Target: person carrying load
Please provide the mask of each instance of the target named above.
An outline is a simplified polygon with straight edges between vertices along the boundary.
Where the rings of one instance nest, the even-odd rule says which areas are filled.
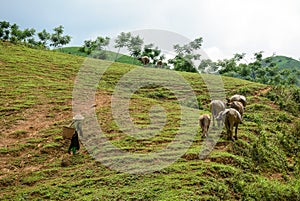
[[[70,145],[68,149],[68,153],[71,154],[71,150],[74,156],[75,155],[77,150],[78,152],[80,148],[79,140],[78,135],[79,132],[80,137],[83,137],[82,124],[83,119],[84,121],[84,117],[80,114],[76,114],[73,118],[73,120],[71,124],[71,126],[74,125],[75,129],[75,131],[71,139],[71,141]]]

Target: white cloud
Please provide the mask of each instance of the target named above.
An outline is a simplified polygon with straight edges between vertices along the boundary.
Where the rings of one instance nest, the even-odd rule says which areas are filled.
[[[214,60],[212,61],[216,61],[220,58],[227,58],[231,56],[232,55],[226,55],[217,47],[210,47],[206,48],[203,48],[203,51],[208,55],[209,59]]]

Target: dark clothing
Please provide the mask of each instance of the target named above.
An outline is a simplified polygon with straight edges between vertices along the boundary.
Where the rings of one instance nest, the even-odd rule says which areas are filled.
[[[68,152],[70,154],[72,150],[73,154],[76,154],[76,150],[78,151],[80,148],[79,140],[77,131],[75,129],[75,132],[73,136],[72,135],[71,143],[69,147]]]

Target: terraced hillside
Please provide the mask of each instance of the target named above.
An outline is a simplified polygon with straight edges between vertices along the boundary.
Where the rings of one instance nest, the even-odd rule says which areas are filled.
[[[246,95],[249,103],[246,108],[243,123],[239,128],[238,141],[227,141],[222,135],[210,154],[200,160],[198,155],[207,141],[201,137],[200,128],[189,127],[189,122],[182,132],[185,136],[196,129],[196,136],[187,140],[190,145],[185,153],[164,168],[147,173],[133,174],[107,167],[123,160],[122,156],[114,158],[105,158],[105,153],[100,161],[93,158],[83,144],[78,154],[73,156],[67,153],[69,142],[61,137],[62,126],[69,124],[72,118],[72,102],[74,85],[78,84],[75,80],[79,70],[84,64],[85,58],[56,52],[36,50],[7,43],[0,43],[0,123],[0,200],[300,200],[299,136],[300,118],[279,109],[277,105],[265,97],[271,87],[228,77],[222,77],[226,94],[228,96],[238,93]],[[149,111],[164,111],[165,119],[163,126],[156,135],[146,138],[139,138],[128,135],[116,122],[113,116],[112,105],[115,88],[123,77],[136,69],[148,72],[141,67],[118,63],[108,64],[104,61],[95,61],[100,65],[109,66],[101,75],[101,80],[96,87],[95,96],[90,99],[105,139],[125,153],[147,155],[167,148],[176,138],[178,131],[183,126],[180,122],[182,118],[180,101],[171,89],[157,85],[149,85],[132,92],[129,105],[130,119],[140,128],[148,128],[154,118],[160,120],[161,116],[150,116]],[[199,114],[209,113],[208,106],[211,98],[207,86],[207,81],[214,80],[216,76],[187,73],[179,73],[192,88],[197,101],[184,102],[184,110]],[[167,70],[149,69],[154,74],[164,75]],[[210,135],[218,134],[219,129],[211,127]],[[133,164],[122,165],[135,169],[139,169]],[[143,77],[140,81],[146,80],[150,77]],[[158,165],[162,161],[155,161]],[[196,119],[191,115],[191,120]]]

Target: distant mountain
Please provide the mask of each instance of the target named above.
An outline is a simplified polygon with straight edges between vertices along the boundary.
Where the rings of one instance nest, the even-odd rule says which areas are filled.
[[[283,56],[275,56],[273,57],[268,57],[264,59],[263,60],[263,65],[267,66],[267,63],[274,62],[272,63],[276,63],[279,69],[288,69],[292,70],[293,69],[300,70],[300,61],[297,60],[289,57]]]

